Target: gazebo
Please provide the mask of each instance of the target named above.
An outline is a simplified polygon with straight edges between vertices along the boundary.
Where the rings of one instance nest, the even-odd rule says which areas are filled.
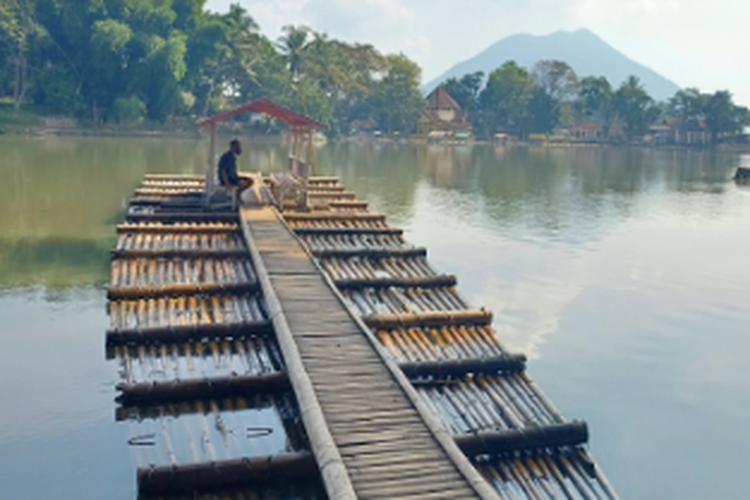
[[[217,191],[216,134],[217,124],[230,119],[242,113],[254,113],[266,115],[287,125],[290,131],[289,152],[289,171],[303,182],[303,200],[306,205],[307,180],[311,171],[315,176],[315,161],[312,143],[313,131],[327,129],[325,125],[306,116],[298,114],[266,98],[260,98],[225,112],[203,120],[198,123],[199,128],[210,127],[210,140],[209,155],[204,196],[204,206],[209,209],[211,196]],[[302,158],[305,142],[307,146],[306,157]]]

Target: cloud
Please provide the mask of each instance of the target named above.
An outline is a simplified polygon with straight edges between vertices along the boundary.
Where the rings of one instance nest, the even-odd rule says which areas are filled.
[[[239,0],[272,39],[279,36],[281,27],[288,24],[306,24],[335,38],[372,43],[384,52],[402,52],[422,65],[424,81],[432,79],[456,63],[471,57],[503,37],[518,33],[546,34],[559,29],[589,28],[631,58],[649,66],[684,86],[697,86],[703,90],[729,89],[734,91],[739,101],[750,105],[750,68],[741,63],[750,57],[750,46],[744,39],[746,19],[750,16],[750,4],[744,0],[595,0],[275,0]],[[208,0],[210,9],[225,11],[232,0]]]

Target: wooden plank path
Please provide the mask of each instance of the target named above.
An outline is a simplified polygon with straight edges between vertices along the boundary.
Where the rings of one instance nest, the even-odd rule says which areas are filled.
[[[491,489],[480,496],[481,485],[471,484],[439,442],[372,344],[301,245],[271,207],[241,209],[241,221],[246,239],[255,255],[255,264],[289,371],[293,370],[295,353],[287,351],[296,347],[301,365],[301,381],[290,374],[315,455],[331,498],[495,498]],[[314,393],[313,401],[307,401],[302,387],[308,380]],[[329,434],[336,446],[333,450],[320,436]],[[282,338],[286,330],[293,342],[285,346]],[[310,414],[317,414],[318,422]]]

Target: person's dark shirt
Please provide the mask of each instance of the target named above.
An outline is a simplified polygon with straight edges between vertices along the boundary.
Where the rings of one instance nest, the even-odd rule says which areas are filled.
[[[219,176],[219,180],[222,185],[225,183],[222,174],[223,172],[227,180],[231,186],[237,186],[239,183],[239,178],[237,173],[236,158],[231,150],[223,154],[220,159],[218,167]]]

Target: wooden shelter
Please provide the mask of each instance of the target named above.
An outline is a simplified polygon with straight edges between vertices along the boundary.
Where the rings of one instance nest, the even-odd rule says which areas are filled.
[[[472,127],[468,119],[468,116],[442,86],[439,86],[426,97],[427,106],[420,119],[418,125],[419,134],[428,135],[432,132],[444,132],[448,135],[458,132],[470,132]]]
[[[315,176],[315,164],[312,135],[315,130],[327,129],[325,125],[306,116],[294,112],[266,98],[260,98],[225,112],[198,122],[199,127],[210,127],[210,148],[205,189],[207,200],[214,189],[216,166],[216,134],[217,124],[235,117],[243,113],[254,113],[266,115],[287,125],[290,131],[289,154],[289,171],[296,176],[304,180],[304,187],[311,171]],[[306,157],[303,158],[303,149],[306,142]]]

